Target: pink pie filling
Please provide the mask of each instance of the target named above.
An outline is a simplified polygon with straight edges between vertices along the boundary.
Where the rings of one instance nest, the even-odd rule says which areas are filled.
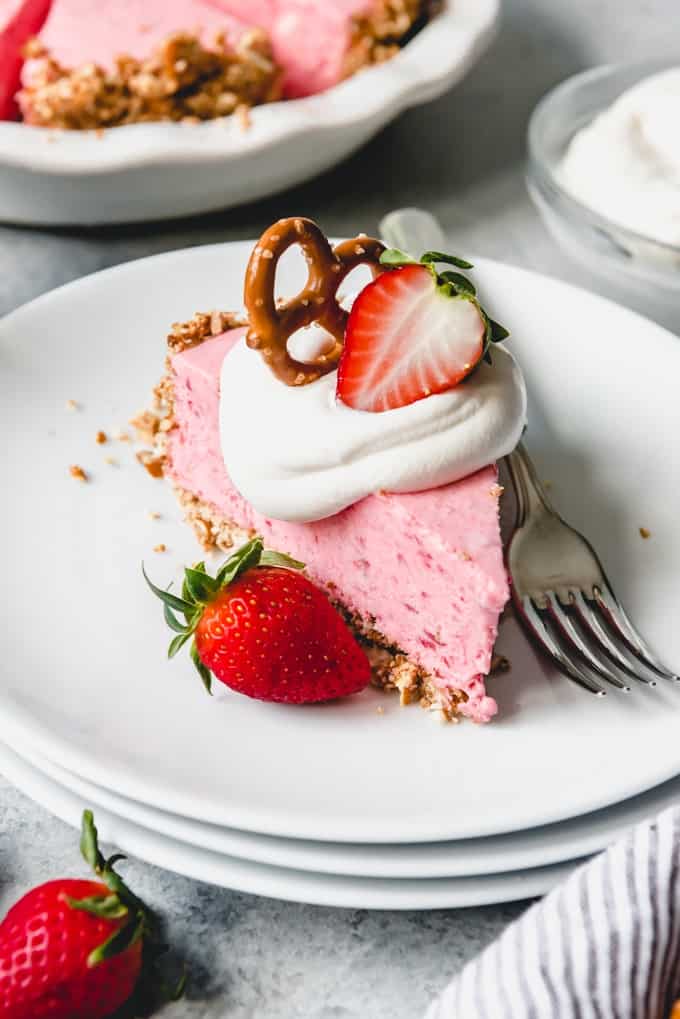
[[[220,375],[224,356],[244,330],[233,330],[173,356],[175,429],[169,435],[167,476],[239,526],[260,533],[268,546],[291,553],[305,562],[310,575],[320,584],[334,583],[335,593],[349,609],[375,621],[374,627],[432,675],[435,685],[463,690],[469,697],[459,710],[476,721],[488,721],[497,711],[495,701],[485,693],[484,676],[488,673],[500,615],[509,595],[499,530],[497,469],[492,465],[452,485],[417,494],[375,494],[323,521],[299,524],[268,519],[257,513],[232,485],[225,470],[219,435],[219,399]]]
[[[207,0],[215,6],[267,30],[271,38],[275,60],[285,71],[283,90],[286,96],[290,98],[313,94],[325,90],[340,81],[344,77],[345,60],[350,42],[353,17],[370,11],[375,0],[252,0]]]
[[[116,58],[123,54],[142,59],[150,56],[152,51],[169,36],[178,32],[199,33],[204,43],[209,43],[219,31],[224,31],[230,41],[236,41],[245,28],[245,23],[202,0],[109,0],[95,4],[90,0],[52,0],[50,14],[38,37],[52,57],[69,69],[93,62],[107,69],[113,68]],[[31,70],[30,60],[24,74],[24,84]]]
[[[48,13],[51,0],[0,0],[0,120],[16,119],[18,112],[14,97],[19,88],[21,70],[23,62],[22,51],[26,42],[39,31]]]
[[[328,88],[342,79],[352,30],[352,18],[369,10],[376,0],[117,0],[95,5],[89,0],[38,0],[22,3],[9,0],[9,6],[29,10],[43,8],[41,20],[32,24],[20,41],[37,32],[49,8],[51,13],[38,37],[52,57],[68,69],[94,62],[110,70],[117,57],[124,54],[142,59],[171,34],[181,31],[197,33],[208,46],[218,32],[226,32],[228,41],[235,43],[246,27],[262,27],[269,34],[277,62],[284,70],[283,94],[288,98],[313,94]],[[36,63],[28,60],[22,76],[23,85],[29,85]],[[16,77],[20,68],[19,47],[12,50]],[[18,81],[13,80],[11,94],[17,91]],[[0,81],[5,74],[0,66]]]

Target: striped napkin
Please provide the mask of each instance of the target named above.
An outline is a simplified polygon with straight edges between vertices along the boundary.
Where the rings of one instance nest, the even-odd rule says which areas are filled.
[[[680,1019],[680,1008],[672,1005],[680,995],[680,807],[675,807],[633,829],[626,837],[581,867],[541,901],[532,907],[460,973],[428,1011],[426,1019],[671,1019]]]

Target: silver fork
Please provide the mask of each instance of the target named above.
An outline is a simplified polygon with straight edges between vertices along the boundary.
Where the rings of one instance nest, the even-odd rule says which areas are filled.
[[[587,540],[560,517],[551,505],[525,447],[521,443],[506,459],[517,498],[517,520],[507,550],[507,560],[515,609],[530,637],[569,678],[592,693],[603,696],[602,680],[625,692],[630,678],[652,686],[658,678],[676,680],[680,678],[665,667],[634,628],[613,591],[595,551]]]
[[[551,505],[525,448],[521,443],[506,459],[517,497],[518,513],[515,528],[507,550],[507,561],[512,582],[512,597],[519,617],[531,638],[563,673],[590,692],[604,695],[603,681],[621,690],[629,690],[630,678],[653,686],[659,678],[674,680],[680,678],[662,664],[634,628],[616,597],[594,550],[585,538],[562,520]],[[387,244],[417,254],[426,250],[446,250],[446,241],[441,226],[431,214],[415,207],[391,211],[380,223],[380,233]]]

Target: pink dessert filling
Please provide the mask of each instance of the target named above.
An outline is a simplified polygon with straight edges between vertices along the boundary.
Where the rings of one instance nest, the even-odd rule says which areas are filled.
[[[352,36],[353,18],[370,11],[376,0],[117,0],[94,7],[90,0],[36,0],[20,3],[15,0],[3,0],[6,7],[29,11],[42,10],[42,18],[32,20],[21,41],[35,34],[54,59],[66,68],[75,68],[92,62],[111,70],[117,57],[124,54],[140,59],[148,57],[154,48],[174,33],[183,31],[199,35],[205,45],[209,45],[217,32],[225,32],[228,40],[234,44],[246,28],[261,27],[269,34],[276,62],[284,69],[283,94],[287,99],[323,92],[345,76],[345,61]],[[22,74],[22,85],[29,86],[39,64],[28,60]],[[12,49],[15,80],[22,66],[18,47]],[[12,80],[10,96],[17,91],[18,81]],[[39,30],[49,9],[49,16],[43,28]],[[0,25],[3,8],[0,2]]]
[[[276,62],[285,70],[283,87],[284,95],[289,98],[300,97],[320,92],[336,84],[345,76],[345,61],[351,38],[353,17],[370,12],[375,0],[256,0],[207,0],[217,7],[250,23],[266,29],[270,37]]]
[[[170,432],[166,475],[240,527],[260,533],[268,545],[303,559],[312,578],[323,585],[333,582],[338,599],[363,618],[375,620],[374,627],[431,674],[436,687],[463,690],[469,699],[458,710],[478,723],[488,721],[497,711],[496,701],[485,693],[484,676],[489,672],[499,617],[509,594],[499,531],[497,471],[494,464],[452,485],[415,494],[375,494],[325,520],[311,523],[283,522],[262,517],[236,490],[226,473],[221,450],[219,424],[220,377],[224,356],[245,331],[237,328],[173,356],[175,428]]]
[[[0,120],[16,119],[19,111],[14,98],[19,88],[21,70],[23,63],[22,50],[27,40],[40,31],[50,8],[50,0],[0,0]]]
[[[128,55],[138,59],[148,58],[155,48],[175,32],[189,32],[199,35],[204,44],[210,43],[218,32],[225,32],[229,41],[236,42],[248,24],[202,0],[119,0],[94,5],[91,0],[53,0],[49,15],[38,37],[51,56],[65,67],[72,68],[94,62],[106,69],[113,69],[117,56]],[[27,85],[33,61],[28,61],[22,82]]]

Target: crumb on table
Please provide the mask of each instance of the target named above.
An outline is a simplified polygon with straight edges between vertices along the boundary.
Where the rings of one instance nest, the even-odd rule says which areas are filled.
[[[111,456],[107,456],[104,461],[109,465],[116,467],[120,464],[119,463],[118,461],[115,457]]]
[[[163,478],[163,457],[154,451],[148,450],[143,450],[136,453],[136,457],[138,461],[147,471],[154,478]]]
[[[159,543],[153,547],[153,551],[156,553],[163,553],[167,551],[167,546],[163,543]]]
[[[96,434],[95,439],[96,443],[101,445],[106,443],[109,440],[105,432],[99,429]]]
[[[160,512],[156,511],[148,511],[147,514],[148,518],[153,521],[158,520],[162,517],[161,516]]]
[[[644,539],[649,539],[651,536],[651,531],[644,527],[640,527],[639,532],[640,536]]]
[[[78,402],[73,399],[66,400],[66,409],[71,412],[76,411],[80,409]]]
[[[89,480],[88,475],[84,469],[79,465],[74,464],[69,467],[69,472],[72,477],[82,482],[86,482]]]

